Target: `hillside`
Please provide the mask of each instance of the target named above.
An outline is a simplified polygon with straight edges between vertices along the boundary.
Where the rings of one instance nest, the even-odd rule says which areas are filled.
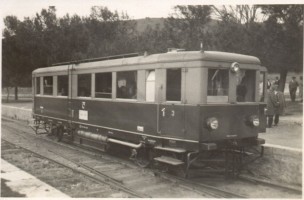
[[[141,33],[142,32],[149,26],[152,28],[155,28],[159,23],[160,28],[163,28],[164,27],[164,23],[166,19],[167,18],[145,18],[143,19],[138,19],[136,20],[137,24],[137,31]]]
[[[163,28],[166,18],[145,18],[143,19],[139,19],[135,20],[137,23],[137,31],[141,33],[142,32],[149,26],[152,28],[155,28],[159,23],[160,28]],[[207,28],[210,29],[212,29],[216,27],[217,23],[217,20],[213,20],[213,19],[207,24]]]

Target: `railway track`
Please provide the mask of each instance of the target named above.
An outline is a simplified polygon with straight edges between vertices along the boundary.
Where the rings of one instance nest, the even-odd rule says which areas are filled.
[[[60,174],[64,176],[63,178],[56,177],[61,181],[66,181],[72,183],[78,183],[87,179],[93,183],[87,191],[82,191],[82,194],[79,196],[73,192],[69,194],[73,197],[90,197],[95,196],[102,191],[102,193],[120,193],[120,195],[113,195],[120,197],[146,197],[146,196],[139,194],[134,191],[130,189],[120,185],[111,180],[98,176],[82,168],[76,167],[79,169],[75,170],[75,166],[74,166],[67,162],[59,161],[55,158],[50,158],[53,157],[49,155],[45,155],[36,152],[28,148],[24,148],[19,145],[15,145],[15,144],[4,139],[2,139],[2,157],[12,156],[13,152],[16,156],[16,153],[23,154],[23,156],[32,158],[36,158],[35,163],[38,163],[37,158],[42,162],[52,166],[52,170],[69,171],[78,171],[76,176],[74,172],[73,175],[67,176],[62,173]],[[109,185],[111,187],[106,188],[105,185]],[[99,186],[95,187],[94,188],[94,184]],[[46,178],[41,176],[38,178]],[[58,185],[54,184],[55,186],[59,187]]]
[[[267,180],[256,178],[244,175],[241,175],[237,178],[243,181],[251,182],[255,184],[270,186],[271,187],[281,189],[285,191],[292,192],[296,193],[300,195],[302,194],[302,190],[301,187],[288,186],[288,185],[275,182]]]
[[[51,159],[59,163],[65,163],[66,167],[71,167],[71,169],[79,171],[86,174],[91,174],[91,177],[99,177],[98,180],[106,181],[113,186],[119,186],[118,189],[138,197],[204,197],[208,198],[217,197],[227,197],[227,193],[220,190],[212,192],[206,188],[184,183],[181,181],[177,181],[174,179],[166,179],[158,175],[156,177],[154,172],[140,168],[128,162],[113,158],[109,156],[99,155],[98,157],[96,153],[91,154],[86,150],[81,150],[64,143],[58,143],[46,138],[46,137],[33,134],[24,127],[22,129],[22,134],[17,127],[12,127],[5,125],[2,126],[6,129],[10,129],[16,136],[3,134],[3,139],[18,145],[21,147],[40,155]],[[38,152],[40,150],[42,145],[47,152]],[[33,142],[36,145],[28,145]],[[234,194],[229,194],[229,198]],[[239,197],[239,195],[234,195],[234,197]],[[38,148],[35,147],[39,144]]]
[[[55,161],[60,163],[63,162],[69,163],[69,166],[74,166],[73,170],[80,170],[85,171],[93,177],[99,177],[99,181],[106,182],[113,187],[118,186],[117,189],[129,194],[130,196],[137,197],[197,197],[210,198],[214,197],[219,198],[245,198],[250,196],[246,194],[240,194],[234,191],[228,192],[231,189],[222,189],[223,187],[215,185],[209,184],[207,180],[201,179],[197,180],[186,179],[174,176],[167,173],[163,173],[154,169],[143,169],[138,167],[128,160],[110,156],[110,155],[90,150],[84,149],[74,145],[63,143],[58,143],[42,135],[35,135],[21,122],[4,118],[2,119],[6,121],[12,121],[20,127],[12,127],[7,124],[4,125],[5,129],[9,129],[17,134],[19,139],[18,145],[24,145],[24,148],[29,148],[26,144],[34,141],[34,143],[43,143],[44,149],[47,149],[49,154],[51,154],[56,157]],[[2,134],[5,140],[9,140],[5,134]],[[25,142],[20,142],[22,137]],[[64,147],[64,151],[59,149]]]

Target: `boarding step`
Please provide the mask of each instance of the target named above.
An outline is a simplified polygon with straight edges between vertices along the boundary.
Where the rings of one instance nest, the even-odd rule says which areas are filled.
[[[186,149],[181,148],[169,147],[157,146],[153,148],[157,150],[168,151],[176,153],[185,153],[186,151]]]
[[[178,159],[172,158],[173,157],[164,156],[160,156],[162,157],[157,157],[153,159],[159,162],[169,164],[175,166],[181,165],[185,163],[184,162]]]

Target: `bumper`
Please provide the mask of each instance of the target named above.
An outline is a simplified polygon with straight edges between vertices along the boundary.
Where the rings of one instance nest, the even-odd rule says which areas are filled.
[[[224,142],[219,143],[215,142],[211,143],[200,143],[200,149],[204,151],[208,151],[220,149],[230,147],[241,147],[258,146],[264,144],[265,144],[265,139],[259,138],[246,138],[248,139],[231,140],[227,140]]]

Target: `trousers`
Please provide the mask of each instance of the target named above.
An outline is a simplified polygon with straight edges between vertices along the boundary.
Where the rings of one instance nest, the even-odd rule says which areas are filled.
[[[273,123],[273,115],[267,115],[267,123],[269,128],[271,128]]]

